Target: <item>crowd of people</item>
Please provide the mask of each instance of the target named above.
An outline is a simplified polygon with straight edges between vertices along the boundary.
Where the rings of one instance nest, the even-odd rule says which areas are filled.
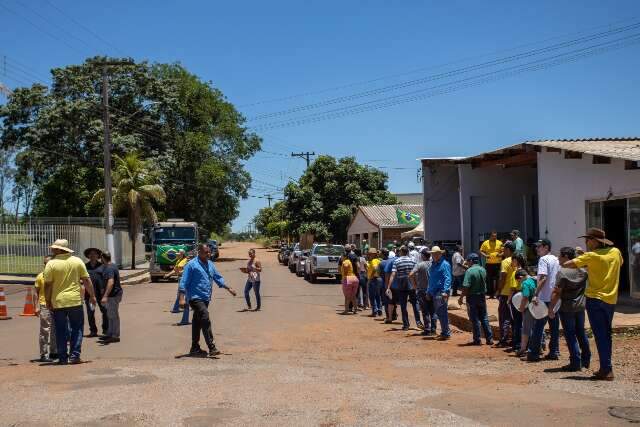
[[[44,257],[44,270],[35,279],[36,300],[35,311],[40,320],[39,342],[40,356],[39,361],[44,363],[73,364],[82,363],[81,352],[84,330],[84,315],[83,302],[86,307],[89,330],[87,337],[93,338],[98,337],[101,343],[105,345],[120,342],[120,328],[119,305],[123,296],[118,267],[112,262],[111,254],[96,248],[89,248],[84,251],[84,255],[88,260],[87,264],[75,256],[66,239],[58,239],[50,247],[51,255]],[[96,308],[102,313],[100,336],[96,322]]]
[[[495,231],[479,246],[479,254],[474,252],[464,255],[462,247],[458,246],[450,258],[445,256],[446,251],[436,245],[420,247],[409,241],[406,245],[391,244],[381,250],[367,247],[365,254],[353,245],[345,245],[345,255],[340,258],[339,265],[345,302],[343,314],[356,313],[359,309],[371,311],[371,317],[384,317],[384,322],[390,324],[396,320],[399,306],[403,330],[410,330],[409,305],[412,309],[416,327],[423,330],[422,334],[446,341],[451,337],[448,314],[449,296],[458,296],[458,305],[465,306],[472,325],[472,339],[467,345],[482,345],[483,336],[485,343],[515,354],[525,361],[558,360],[560,356],[560,323],[563,329],[570,362],[562,367],[562,371],[577,372],[590,367],[591,351],[585,329],[585,316],[589,319],[601,365],[592,378],[598,380],[613,380],[612,355],[612,320],[618,293],[622,254],[599,228],[590,228],[585,235],[586,251],[579,247],[561,247],[557,256],[552,253],[552,242],[546,238],[538,240],[532,247],[536,254],[531,254],[517,230],[511,231],[509,240],[502,242]],[[498,335],[495,340],[488,316],[487,299],[498,299]],[[544,332],[547,325],[549,329],[549,336]]]

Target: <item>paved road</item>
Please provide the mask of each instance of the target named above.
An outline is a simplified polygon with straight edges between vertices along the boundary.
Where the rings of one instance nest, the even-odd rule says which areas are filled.
[[[263,274],[263,312],[243,312],[244,301],[216,288],[213,315],[216,340],[223,353],[218,359],[174,358],[190,349],[190,327],[173,327],[179,316],[167,312],[175,296],[176,283],[142,285],[126,288],[122,309],[122,342],[104,347],[90,339],[85,339],[82,357],[91,362],[78,366],[42,366],[28,361],[37,356],[37,319],[17,317],[24,293],[18,286],[8,289],[12,320],[0,322],[0,425],[155,425],[207,426],[220,424],[239,425],[372,425],[381,426],[451,424],[459,425],[578,424],[624,424],[606,413],[609,406],[639,406],[639,384],[632,377],[607,384],[570,379],[563,373],[544,373],[545,369],[561,366],[560,361],[534,365],[521,363],[495,349],[462,347],[470,336],[459,331],[449,343],[422,339],[415,330],[406,333],[364,315],[340,316],[341,289],[332,283],[308,284],[275,263],[275,253],[259,251],[268,270]],[[237,269],[244,261],[226,261],[217,265],[235,289],[242,290],[244,277]],[[230,258],[243,256],[248,245],[226,246],[224,256]]]

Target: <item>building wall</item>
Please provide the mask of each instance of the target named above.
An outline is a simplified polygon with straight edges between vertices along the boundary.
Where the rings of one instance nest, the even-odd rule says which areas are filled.
[[[490,232],[493,228],[499,232],[508,232],[515,228],[521,231],[523,238],[534,237],[536,229],[534,222],[534,205],[538,189],[536,167],[521,167],[505,168],[498,166],[475,168],[468,164],[458,165],[460,188],[460,200],[462,215],[462,240],[466,251],[477,251],[479,247],[479,234]]]
[[[430,241],[457,240],[461,239],[459,196],[458,191],[459,186],[457,165],[444,164],[435,166],[423,167],[423,198],[425,229],[425,239]]]
[[[368,220],[362,212],[359,209],[347,232],[348,237],[348,241],[352,243],[361,243],[361,240],[364,233],[368,234],[368,239],[371,240],[373,233],[378,232],[378,227],[372,224]]]
[[[611,164],[592,164],[592,156],[584,154],[582,159],[565,159],[562,153],[547,152],[544,150],[538,154],[538,171],[540,235],[549,238],[556,249],[565,246],[584,246],[584,241],[576,237],[584,234],[586,227],[586,200],[605,200],[610,192],[613,197],[640,194],[640,170],[624,170],[624,160],[612,159]]]
[[[395,241],[400,242],[402,241],[401,234],[408,231],[414,229],[411,227],[402,227],[398,228],[382,228],[381,248],[386,246],[386,245]]]
[[[415,204],[417,205],[422,204],[423,196],[421,193],[394,193],[394,195],[397,199],[400,204]]]

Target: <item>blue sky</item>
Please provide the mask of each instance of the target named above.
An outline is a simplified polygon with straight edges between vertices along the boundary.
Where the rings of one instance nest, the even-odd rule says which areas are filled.
[[[611,2],[593,1],[506,1],[484,2],[460,1],[320,1],[148,2],[112,1],[108,3],[46,0],[0,0],[0,80],[11,88],[47,76],[50,68],[81,62],[86,56],[98,54],[123,55],[160,62],[180,62],[204,79],[212,81],[249,118],[433,75],[605,30],[605,24],[630,25],[640,20],[640,2],[633,0]],[[524,74],[443,95],[345,117],[259,132],[264,138],[264,151],[246,164],[256,181],[251,195],[277,194],[289,177],[297,178],[304,170],[304,160],[287,157],[293,151],[313,151],[338,156],[353,155],[365,163],[388,168],[390,189],[395,192],[416,192],[422,190],[416,178],[417,157],[470,154],[531,139],[639,135],[640,43],[621,49],[541,71]],[[254,197],[242,202],[240,215],[232,227],[240,231],[267,200]],[[379,98],[375,97],[297,113],[294,117]],[[419,85],[404,90],[385,92],[384,97],[430,86]],[[1,67],[2,54],[9,58],[7,72]],[[285,96],[288,100],[264,103]],[[251,125],[276,121],[271,118]]]

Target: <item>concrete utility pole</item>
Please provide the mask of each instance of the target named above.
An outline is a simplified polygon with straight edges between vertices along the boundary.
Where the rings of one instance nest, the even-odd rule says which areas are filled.
[[[105,225],[105,245],[108,252],[116,259],[113,230],[114,219],[113,215],[112,194],[111,165],[111,143],[110,134],[108,88],[109,83],[108,76],[108,70],[110,66],[134,65],[133,61],[97,61],[92,64],[102,67],[102,104],[104,133],[103,152],[105,203],[104,215]]]
[[[271,202],[273,198],[271,195],[266,195],[266,197],[268,201],[268,206],[271,207]]]
[[[309,168],[310,164],[310,156],[315,156],[315,152],[309,152],[293,153],[292,151],[291,156],[292,157],[299,157],[305,159],[306,161],[307,168]]]

